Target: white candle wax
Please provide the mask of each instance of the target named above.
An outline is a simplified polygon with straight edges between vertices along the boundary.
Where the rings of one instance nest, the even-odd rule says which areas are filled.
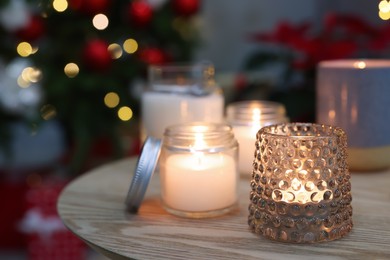
[[[225,154],[203,154],[196,153],[192,154],[174,154],[167,157],[162,176],[163,193],[162,195],[164,203],[169,207],[176,210],[191,212],[201,212],[222,209],[232,206],[237,201],[237,183],[236,164],[234,158]]]
[[[212,122],[219,123],[223,121],[224,107],[224,100],[222,95],[216,93],[212,93],[208,95],[202,96],[187,95],[167,92],[145,92],[142,96],[141,106],[143,125],[143,135],[149,135],[158,138],[162,138],[164,131],[167,126],[183,123],[199,121],[206,122]]]
[[[244,126],[238,125],[233,127],[233,131],[235,136],[239,144],[239,170],[241,174],[249,176],[252,174],[253,167],[252,166],[254,158],[255,146],[256,138],[256,134],[260,128],[260,125],[246,125]]]

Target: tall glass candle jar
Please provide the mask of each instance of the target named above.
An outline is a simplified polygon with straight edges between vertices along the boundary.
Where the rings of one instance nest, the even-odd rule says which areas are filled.
[[[165,128],[171,125],[196,121],[222,123],[224,114],[224,98],[221,90],[216,84],[214,78],[214,68],[211,63],[203,63],[184,65],[177,65],[151,66],[149,69],[149,84],[141,99],[141,108],[142,120],[141,139],[145,139],[146,136],[151,136],[157,138],[162,138]]]
[[[263,101],[251,100],[249,101],[243,101],[231,103],[227,107],[227,121],[233,128],[234,134],[240,146],[239,153],[239,170],[242,175],[249,177],[251,176],[252,172],[253,155],[255,150],[256,134],[260,128],[270,125],[275,124],[288,122],[289,120],[286,114],[285,107],[280,103],[268,101]]]
[[[238,145],[230,126],[224,124],[206,123],[197,123],[195,122],[168,127],[164,134],[161,157],[160,158],[160,167],[162,202],[167,211],[173,214],[185,217],[200,218],[220,215],[228,212],[236,206],[238,195],[238,179],[239,177],[237,169]]]

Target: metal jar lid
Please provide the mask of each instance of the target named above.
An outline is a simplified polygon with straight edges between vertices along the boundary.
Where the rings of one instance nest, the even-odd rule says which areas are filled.
[[[161,149],[161,140],[153,137],[148,137],[144,143],[141,152],[140,156],[137,163],[130,187],[127,195],[126,202],[127,210],[132,213],[137,213],[145,194],[156,167]]]

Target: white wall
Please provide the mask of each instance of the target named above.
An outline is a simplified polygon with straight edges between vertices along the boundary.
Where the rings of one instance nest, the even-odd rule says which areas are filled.
[[[248,36],[254,32],[272,30],[277,22],[281,20],[286,20],[296,23],[308,19],[313,19],[317,13],[317,6],[316,1],[310,0],[296,0],[292,1],[280,0],[244,0],[240,1],[234,0],[206,0],[202,2],[202,35],[205,40],[202,47],[197,56],[197,59],[207,59],[211,61],[215,64],[217,71],[229,72],[239,70],[247,56],[256,46],[248,40]]]
[[[318,24],[321,22],[324,14],[330,11],[339,12],[355,13],[368,20],[374,23],[385,23],[378,18],[378,5],[379,1],[365,0],[352,1],[350,0],[294,0],[292,1],[280,0],[202,0],[202,35],[204,39],[204,44],[198,54],[196,59],[208,59],[214,63],[218,72],[233,72],[239,70],[247,56],[256,46],[248,40],[248,34],[255,32],[272,30],[279,20],[286,20],[296,23],[306,20],[310,20]]]

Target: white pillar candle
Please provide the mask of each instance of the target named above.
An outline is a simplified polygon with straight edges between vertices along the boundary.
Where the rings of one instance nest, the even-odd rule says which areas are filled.
[[[207,153],[206,154],[197,152],[190,154],[175,154],[169,155],[166,159],[164,170],[162,177],[162,184],[164,187],[163,200],[168,207],[176,210],[190,212],[200,212],[216,210],[231,207],[237,200],[237,184],[236,163],[233,157],[222,153],[213,154]]]
[[[234,126],[233,131],[236,138],[239,144],[239,169],[242,174],[249,176],[252,174],[254,155],[256,138],[256,133],[260,130],[261,126],[260,124],[255,124],[251,125],[244,126],[240,125]]]
[[[167,126],[183,123],[199,121],[206,122],[212,122],[219,123],[223,121],[224,107],[224,97],[219,93],[211,93],[207,95],[198,96],[189,94],[184,94],[168,92],[145,92],[142,96],[141,106],[143,125],[143,135],[149,135],[158,138],[162,138],[164,131]],[[172,86],[172,88],[183,88],[183,86]]]
[[[227,122],[232,125],[234,134],[239,144],[239,171],[244,176],[251,176],[253,168],[254,153],[255,151],[256,134],[262,127],[277,123],[288,122],[285,112],[285,109],[283,105],[275,102],[250,100],[248,101],[242,101],[229,104],[227,108]]]

